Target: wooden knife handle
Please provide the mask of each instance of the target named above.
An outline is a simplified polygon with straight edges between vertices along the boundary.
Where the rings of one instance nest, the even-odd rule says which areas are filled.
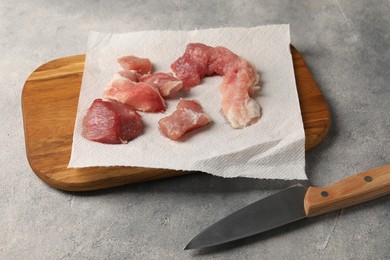
[[[390,164],[388,164],[383,166],[365,171],[349,177],[327,187],[309,187],[306,193],[304,201],[304,206],[306,214],[309,217],[318,215],[344,208],[389,194],[390,194]]]

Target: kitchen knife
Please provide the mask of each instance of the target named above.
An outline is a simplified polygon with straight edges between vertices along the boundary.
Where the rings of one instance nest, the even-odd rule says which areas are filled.
[[[257,234],[307,217],[311,217],[340,209],[390,194],[390,163],[383,166],[365,171],[349,177],[327,187],[305,187],[301,185],[296,185],[269,196],[243,208],[222,219],[201,232],[188,243],[185,249],[196,249],[213,246],[236,240]]]

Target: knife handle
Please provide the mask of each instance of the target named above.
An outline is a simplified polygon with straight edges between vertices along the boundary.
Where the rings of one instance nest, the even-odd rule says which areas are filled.
[[[388,164],[383,166],[365,171],[349,177],[329,186],[323,187],[309,187],[306,193],[304,201],[305,214],[310,217],[322,214],[344,208],[380,197],[385,195],[390,194],[390,164]]]

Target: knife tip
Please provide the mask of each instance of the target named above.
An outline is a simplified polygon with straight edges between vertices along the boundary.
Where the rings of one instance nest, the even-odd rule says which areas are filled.
[[[202,248],[202,246],[197,244],[197,241],[193,239],[185,246],[184,250],[188,250]]]
[[[190,243],[188,243],[184,248],[183,250],[187,250],[192,249],[192,246],[191,248]]]

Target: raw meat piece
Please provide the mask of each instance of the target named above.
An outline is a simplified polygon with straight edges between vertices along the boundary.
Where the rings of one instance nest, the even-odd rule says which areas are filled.
[[[171,66],[172,69],[175,75],[179,80],[183,81],[184,88],[188,89],[195,86],[199,84],[202,78],[206,75],[211,75],[215,72],[208,70],[208,66],[209,58],[213,50],[213,48],[200,43],[190,43],[186,48],[185,52],[182,57],[178,58]]]
[[[223,77],[223,81],[220,87],[220,92],[222,96],[222,111],[233,128],[242,128],[257,122],[261,115],[261,106],[250,96],[261,87],[257,86],[259,77],[256,71],[250,63],[244,59],[238,56],[233,59],[233,53],[229,54],[230,51],[222,47],[216,47],[216,53],[219,54],[214,59],[215,70],[222,73]],[[225,66],[221,65],[225,62]]]
[[[197,102],[193,100],[187,100],[181,99],[178,104],[175,112],[170,115],[159,120],[159,126],[162,132],[169,138],[173,140],[177,140],[181,138],[184,134],[190,131],[198,128],[207,124],[211,121],[210,117],[203,111],[201,106]]]
[[[119,71],[118,74],[125,78],[126,78],[134,82],[138,82],[139,77],[143,75],[139,74],[134,70],[121,70],[123,71]]]
[[[83,122],[83,136],[89,140],[103,143],[116,144],[126,143],[140,135],[143,129],[140,115],[129,106],[116,101],[108,102],[101,99],[96,99],[88,110]]]
[[[230,73],[225,75],[222,83],[220,87],[220,92],[222,96],[222,109],[223,113],[230,124],[234,128],[242,128],[246,126],[250,125],[258,121],[261,115],[261,108],[257,102],[249,96],[250,88],[252,85],[253,79],[248,71],[239,69],[237,73]]]
[[[146,74],[151,72],[152,70],[152,65],[149,59],[145,58],[141,58],[134,56],[126,56],[122,57],[117,60],[121,67],[125,70],[135,70],[137,73],[142,74]]]
[[[157,73],[144,75],[139,78],[139,81],[155,85],[158,89],[161,95],[165,98],[169,97],[172,94],[180,90],[183,86],[182,81],[181,81],[176,78],[170,73],[167,73],[159,72]]]
[[[112,79],[106,87],[103,95],[103,99],[108,100],[115,100],[129,105],[135,109],[146,112],[160,112],[165,111],[166,106],[165,101],[160,94],[157,88],[147,83],[141,82],[137,83],[130,80],[118,74],[115,74]]]
[[[256,90],[260,88],[258,85],[259,81],[259,76],[254,66],[244,59],[235,54],[226,48],[222,47],[216,47],[214,48],[198,43],[188,45],[183,56],[174,62],[171,67],[175,74],[183,83],[187,87],[195,87],[205,75],[217,74],[223,76],[223,81],[220,87],[220,92],[222,96],[222,110],[225,116],[233,128],[242,128],[252,124],[258,121],[261,115],[261,106],[249,95],[253,95]]]

